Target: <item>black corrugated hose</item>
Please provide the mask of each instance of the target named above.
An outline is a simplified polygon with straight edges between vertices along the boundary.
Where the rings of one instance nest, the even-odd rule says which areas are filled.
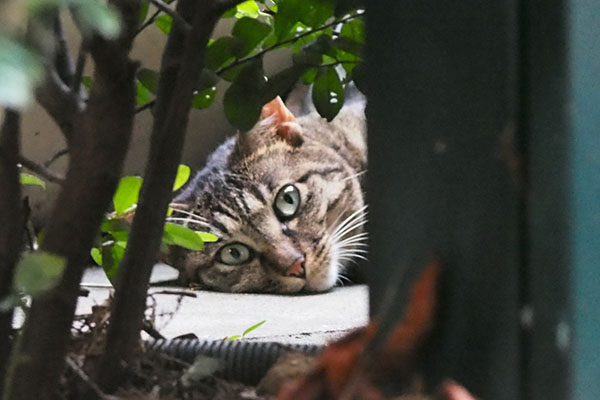
[[[202,355],[223,360],[225,364],[224,369],[218,373],[220,377],[235,380],[250,385],[256,385],[269,369],[283,353],[291,350],[309,354],[318,354],[324,346],[313,345],[285,344],[274,342],[258,342],[237,340],[229,341],[224,340],[214,341],[207,341],[196,339],[160,339],[147,341],[148,350],[163,352],[168,355],[192,364],[198,355]]]

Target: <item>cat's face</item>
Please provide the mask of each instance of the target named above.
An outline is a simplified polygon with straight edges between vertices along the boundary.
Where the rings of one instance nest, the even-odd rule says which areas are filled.
[[[322,291],[331,288],[339,278],[345,264],[353,256],[360,256],[360,245],[367,236],[360,231],[365,219],[360,185],[354,173],[334,151],[318,143],[302,139],[298,126],[292,126],[294,137],[280,138],[276,119],[269,118],[259,123],[253,130],[236,138],[225,168],[214,169],[196,183],[199,187],[186,211],[179,214],[178,218],[189,218],[189,225],[199,230],[208,230],[220,237],[218,242],[208,243],[202,252],[190,252],[180,251],[174,262],[183,272],[188,281],[207,288],[223,291],[292,293],[302,291]]]

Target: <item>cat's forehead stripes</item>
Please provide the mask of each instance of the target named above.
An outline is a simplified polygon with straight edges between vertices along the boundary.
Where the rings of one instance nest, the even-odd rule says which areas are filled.
[[[336,173],[342,173],[346,170],[340,167],[333,167],[325,165],[326,166],[321,165],[304,173],[296,182],[306,182],[310,177],[314,175],[318,175],[324,178],[331,174]]]

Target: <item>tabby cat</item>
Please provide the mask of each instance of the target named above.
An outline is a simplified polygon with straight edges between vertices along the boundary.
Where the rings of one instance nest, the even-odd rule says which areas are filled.
[[[206,166],[174,200],[174,213],[168,220],[199,230],[211,232],[220,237],[216,243],[207,243],[204,251],[192,252],[181,249],[172,252],[169,261],[181,271],[182,284],[196,284],[202,288],[231,292],[265,292],[276,293],[315,292],[328,290],[341,280],[348,263],[364,257],[367,235],[362,228],[365,222],[365,210],[360,178],[366,167],[366,129],[364,115],[364,96],[349,100],[333,121],[328,123],[314,111],[296,118],[279,97],[264,106],[259,122],[249,131],[241,133],[225,142],[210,156]]]

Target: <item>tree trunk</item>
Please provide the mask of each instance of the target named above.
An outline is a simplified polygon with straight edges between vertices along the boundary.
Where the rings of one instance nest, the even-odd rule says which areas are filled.
[[[220,14],[216,12],[212,0],[179,0],[176,11],[193,27],[187,36],[178,24],[174,23],[163,57],[155,111],[150,153],[140,198],[126,252],[119,268],[105,355],[99,372],[98,381],[105,391],[112,392],[121,384],[125,375],[122,367],[132,361],[139,344],[139,338],[146,302],[148,283],[163,233],[165,216],[172,197],[172,187],[181,157],[186,129],[195,86],[204,64],[205,49]]]
[[[20,151],[19,127],[20,123],[20,117],[18,113],[7,109],[5,113],[3,126],[0,132],[0,188],[3,188],[0,192],[0,228],[0,301],[10,294],[14,270],[21,249],[23,229],[23,224],[21,208],[21,192],[17,162]],[[0,393],[2,393],[4,377],[11,346],[11,336],[13,312],[12,310],[0,313]]]
[[[56,288],[34,300],[23,330],[22,352],[16,358],[14,380],[8,383],[7,399],[31,400],[50,399],[55,398],[55,392],[62,370],[70,338],[70,331],[75,310],[81,277],[89,259],[89,250],[118,182],[133,126],[135,100],[134,75],[136,67],[127,57],[133,36],[131,26],[136,27],[139,4],[137,0],[122,0],[117,6],[122,12],[125,34],[118,40],[110,43],[98,38],[92,41],[90,49],[96,65],[93,84],[86,110],[76,122],[70,144],[71,159],[65,182],[48,224],[45,239],[42,245],[43,250],[65,257],[67,264],[62,279]]]

